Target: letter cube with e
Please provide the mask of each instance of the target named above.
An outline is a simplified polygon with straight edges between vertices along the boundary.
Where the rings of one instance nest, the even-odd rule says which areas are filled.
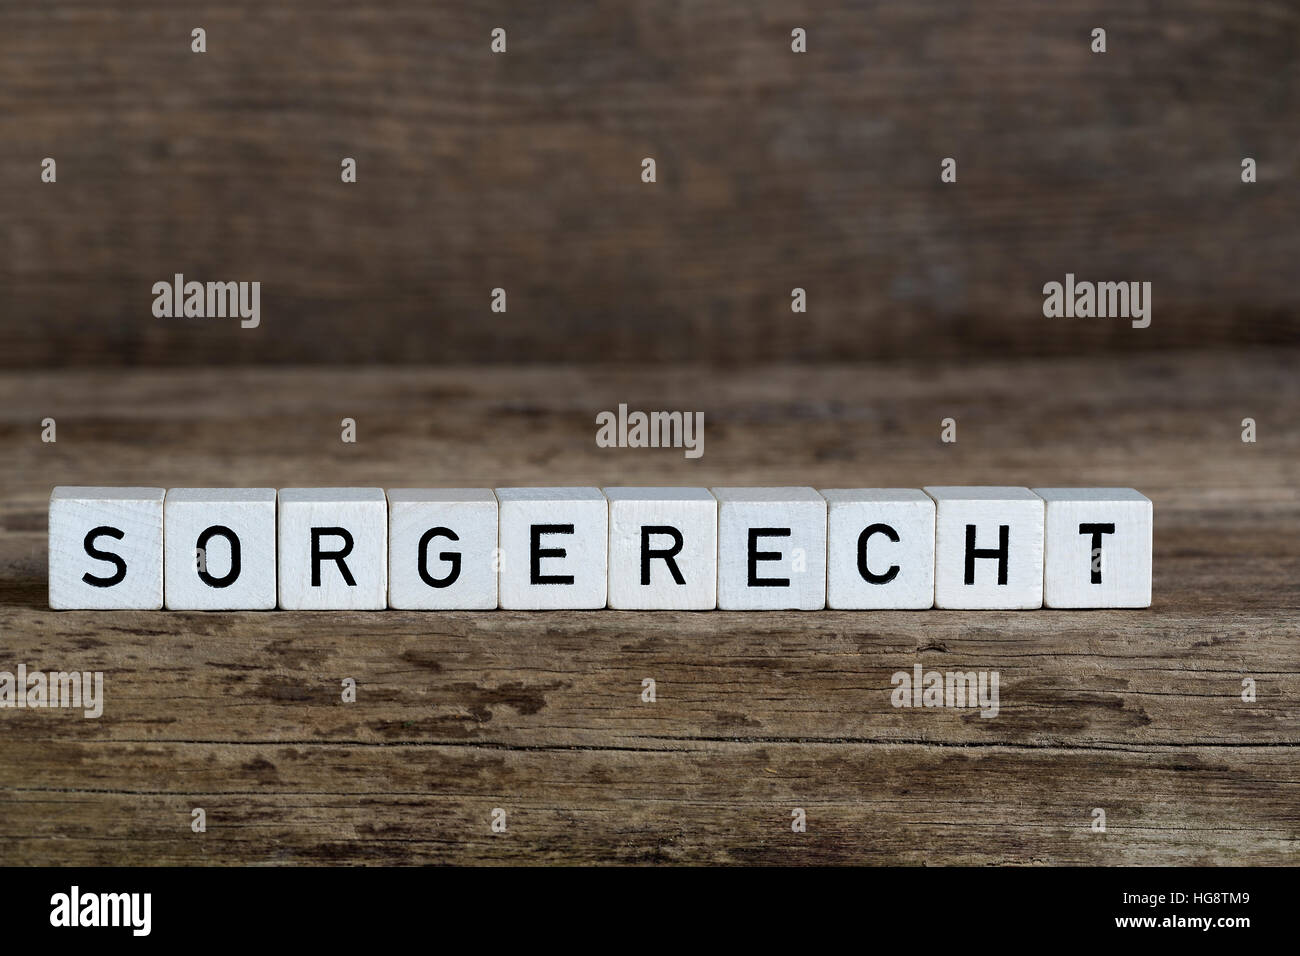
[[[1034,488],[1034,492],[1046,501],[1044,605],[1051,608],[1143,608],[1151,606],[1152,566],[1153,506],[1149,498],[1130,488]]]
[[[275,488],[174,488],[167,491],[164,506],[165,528],[165,584],[166,608],[176,610],[273,610],[277,604],[276,492]]]
[[[499,599],[501,608],[534,610],[603,608],[607,602],[608,506],[604,495],[595,487],[498,488],[500,537]]]
[[[278,535],[279,570],[278,585],[280,607],[289,610],[343,609],[360,610],[384,609],[387,599],[387,497],[381,488],[285,488],[279,492]]]
[[[718,501],[718,608],[728,610],[824,609],[826,589],[827,500],[810,487],[737,488],[724,487],[711,489]]]
[[[935,501],[919,489],[828,489],[820,491],[828,502],[828,558],[827,605],[836,609],[929,609],[934,602]]]
[[[603,489],[609,504],[609,606],[616,609],[643,610],[665,609],[700,610],[716,608],[717,554],[717,501],[705,488],[608,488]]]
[[[416,610],[451,609],[495,609],[498,603],[496,552],[498,545],[498,501],[492,489],[449,488],[441,489],[389,489],[389,607]]]
[[[1025,487],[973,487],[927,486],[924,490],[936,501],[935,607],[953,609],[1031,609],[1043,606],[1044,504],[1042,499]]]
[[[50,609],[161,609],[163,601],[163,489],[143,487],[92,487],[58,486],[51,491],[48,519],[48,580]]]

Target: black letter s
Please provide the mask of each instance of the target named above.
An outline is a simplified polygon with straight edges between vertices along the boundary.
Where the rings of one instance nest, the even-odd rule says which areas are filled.
[[[110,526],[99,526],[88,532],[84,538],[83,545],[86,552],[90,557],[110,562],[116,566],[116,572],[110,577],[99,577],[86,572],[81,579],[88,585],[101,588],[111,587],[122,582],[126,575],[127,567],[125,561],[118,555],[95,548],[94,540],[103,534],[121,541],[125,536],[122,531]]]

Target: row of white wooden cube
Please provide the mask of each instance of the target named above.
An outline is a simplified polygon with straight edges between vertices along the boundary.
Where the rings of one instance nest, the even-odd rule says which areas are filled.
[[[56,488],[51,496],[49,588],[51,608],[161,608],[179,609],[224,610],[249,609],[585,609],[871,609],[1091,607],[1147,607],[1151,599],[1152,502],[1131,488],[943,487],[920,489],[705,488],[287,489]]]

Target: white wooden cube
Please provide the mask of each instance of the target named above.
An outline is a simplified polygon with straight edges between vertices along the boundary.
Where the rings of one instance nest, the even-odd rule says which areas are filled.
[[[164,507],[166,608],[176,610],[272,610],[277,604],[276,490],[272,488],[174,488],[167,491]]]
[[[749,488],[724,487],[711,489],[718,502],[718,607],[725,610],[822,609],[826,605],[827,500],[811,487],[783,487]]]
[[[387,598],[387,497],[381,488],[286,488],[279,491],[278,534],[279,575],[278,588],[280,607],[287,610],[345,609],[360,610],[384,609]]]
[[[957,609],[1029,609],[1042,607],[1044,542],[1044,501],[1026,487],[977,487],[927,486],[924,490],[936,501],[935,607]]]
[[[1153,504],[1147,497],[1130,488],[1034,488],[1034,492],[1046,501],[1044,605],[1053,608],[1142,608],[1151,606],[1152,582]]]
[[[836,609],[928,609],[934,604],[935,501],[919,489],[866,488],[862,489],[827,489],[820,491],[827,501],[827,605]]]
[[[606,606],[607,585],[608,521],[606,498],[596,487],[498,488],[500,540],[499,597],[501,608],[534,610],[551,609],[592,609]]]
[[[611,608],[634,610],[676,609],[681,610],[703,610],[716,608],[717,558],[717,500],[704,488],[611,487],[603,489],[609,507],[609,564],[608,603]]]
[[[391,608],[418,610],[455,609],[495,609],[498,603],[496,557],[498,542],[498,502],[493,490],[485,488],[442,488],[438,489],[389,489],[388,494],[389,521],[388,602]]]
[[[99,487],[57,486],[51,492],[48,517],[48,580],[50,609],[161,609],[163,599],[163,511],[164,489],[143,487]]]

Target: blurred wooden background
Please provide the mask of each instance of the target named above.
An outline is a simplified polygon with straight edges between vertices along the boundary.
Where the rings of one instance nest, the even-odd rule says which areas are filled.
[[[209,4],[172,0],[0,2],[0,366],[270,363],[835,360],[1057,354],[1294,342],[1300,329],[1300,126],[1300,3],[989,0],[808,4],[771,0],[575,0],[564,3],[297,0]],[[1115,319],[1044,319],[1041,286],[1069,271],[1083,279],[1152,281],[1155,318],[1145,331]],[[180,271],[190,279],[262,281],[262,327],[243,331],[234,320],[154,319],[151,285]],[[938,165],[946,155],[959,160],[959,183],[941,185]],[[359,183],[340,183],[340,159],[357,158]],[[1089,31],[1107,28],[1109,53],[1090,53]],[[808,289],[809,313],[790,313],[793,286]],[[510,52],[492,55],[489,32],[506,28]],[[58,184],[39,182],[43,157],[58,160]],[[489,312],[492,288],[507,289],[509,313]],[[1242,157],[1258,160],[1258,183],[1240,183]],[[790,52],[790,30],[808,30],[809,53]],[[658,160],[658,183],[639,182],[644,156]],[[208,53],[190,53],[190,30],[206,28]]]

